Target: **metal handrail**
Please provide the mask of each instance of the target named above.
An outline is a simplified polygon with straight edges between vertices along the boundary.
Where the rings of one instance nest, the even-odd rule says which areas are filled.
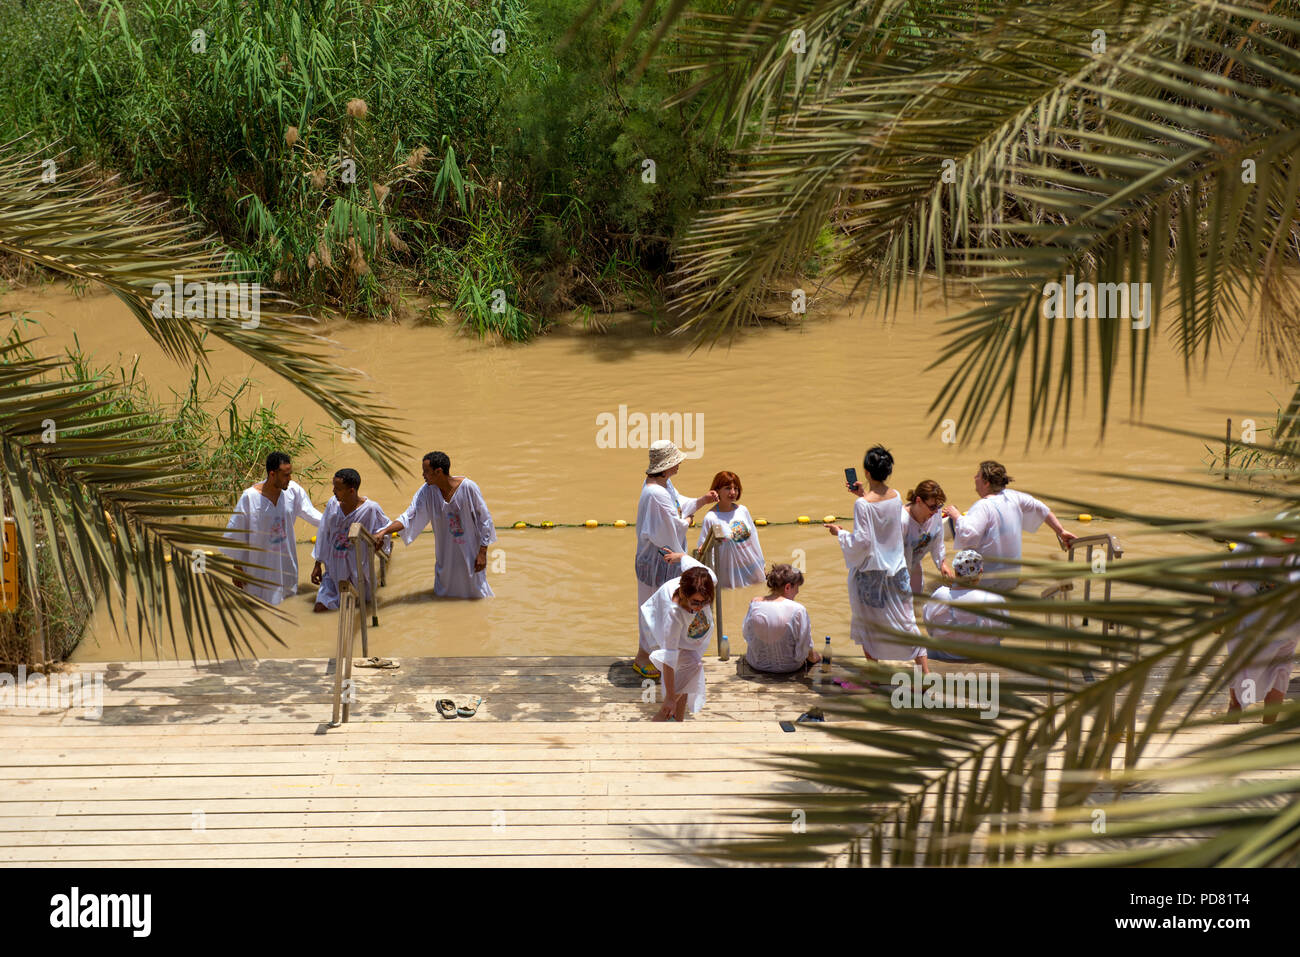
[[[369,657],[367,615],[369,610],[371,627],[379,625],[377,588],[385,585],[389,556],[384,552],[382,540],[369,532],[359,522],[353,522],[348,531],[348,548],[352,552],[358,581],[347,579],[339,582],[340,604],[337,638],[332,727],[347,722],[354,693],[352,681],[352,655],[358,621],[360,625],[363,657]],[[378,559],[379,565],[377,577],[375,564]],[[377,586],[370,586],[378,578]]]
[[[1067,560],[1073,564],[1076,548],[1086,547],[1085,559],[1091,569],[1094,548],[1104,544],[1106,548],[1106,562],[1107,566],[1114,560],[1123,556],[1124,548],[1115,536],[1107,533],[1074,539],[1067,547]],[[1090,600],[1091,579],[1085,577],[1084,584],[1083,600]],[[1108,577],[1104,583],[1104,600],[1109,602],[1111,598],[1111,581]],[[1103,623],[1103,636],[1110,634],[1110,623]],[[1089,620],[1085,617],[1081,621],[1082,626],[1087,626]]]
[[[717,533],[717,526],[710,526],[706,534],[705,541],[695,549],[694,557],[708,566],[717,576],[716,549],[721,540]],[[715,587],[714,611],[715,643],[718,658],[725,661],[729,659],[729,648],[724,650],[723,643],[722,592],[721,587]]]

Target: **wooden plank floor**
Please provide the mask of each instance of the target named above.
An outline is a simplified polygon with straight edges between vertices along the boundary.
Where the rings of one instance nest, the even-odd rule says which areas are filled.
[[[712,842],[780,832],[790,824],[748,820],[765,795],[806,793],[814,789],[766,765],[778,752],[863,751],[804,724],[792,735],[777,726],[842,689],[819,690],[803,679],[741,679],[732,663],[707,660],[708,702],[704,713],[681,724],[656,724],[627,660],[602,657],[404,659],[398,671],[355,670],[357,697],[349,724],[330,729],[333,662],[321,659],[191,664],[132,662],[73,667],[70,672],[104,672],[103,714],[97,718],[71,710],[0,709],[0,865],[19,866],[274,866],[334,864],[532,866],[567,865],[677,866],[709,863],[697,853]],[[443,696],[465,703],[480,695],[485,699],[473,719],[442,719],[434,703]],[[1202,743],[1222,730],[1198,728],[1178,745]]]

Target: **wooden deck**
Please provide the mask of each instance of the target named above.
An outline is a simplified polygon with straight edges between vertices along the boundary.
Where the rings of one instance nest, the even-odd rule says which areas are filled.
[[[790,826],[753,822],[740,816],[764,806],[758,795],[812,790],[763,764],[778,752],[856,748],[802,724],[794,734],[780,731],[778,720],[792,720],[820,699],[807,679],[741,679],[732,662],[707,661],[708,703],[703,714],[682,724],[655,724],[626,658],[513,658],[405,659],[399,671],[356,670],[357,698],[349,724],[329,728],[333,661],[321,659],[216,664],[120,663],[70,669],[106,673],[102,717],[87,717],[79,707],[60,711],[0,710],[0,864],[12,866],[204,866],[286,865],[674,866],[709,863],[695,855],[706,844]],[[443,719],[434,705],[443,696],[464,704],[481,694],[485,698],[474,718]],[[1220,729],[1189,731],[1187,743],[1201,742]]]

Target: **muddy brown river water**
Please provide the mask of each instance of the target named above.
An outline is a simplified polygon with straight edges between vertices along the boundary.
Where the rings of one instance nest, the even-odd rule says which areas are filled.
[[[643,321],[628,321],[604,336],[566,328],[525,346],[486,345],[446,327],[332,321],[323,328],[404,415],[414,452],[395,485],[297,392],[231,350],[218,348],[212,356],[213,377],[254,375],[263,401],[276,401],[285,419],[304,420],[328,469],[308,490],[323,509],[333,469],[350,466],[362,472],[362,493],[378,500],[392,518],[403,511],[420,481],[419,453],[448,451],[454,471],[478,482],[499,528],[488,571],[497,598],[478,602],[433,599],[433,535],[396,550],[371,649],[387,655],[630,655],[636,650],[633,522],[647,455],[643,448],[618,447],[620,415],[679,413],[692,427],[690,454],[673,483],[685,494],[701,495],[720,468],[738,472],[745,486],[742,500],[756,517],[776,521],[851,515],[853,499],[843,486],[843,468],[860,465],[865,448],[878,441],[891,449],[898,465],[891,483],[904,492],[924,477],[937,480],[960,509],[976,500],[971,476],[982,458],[1002,460],[1023,491],[1113,503],[1118,508],[1191,516],[1242,514],[1251,504],[1236,495],[1147,485],[1131,475],[1210,479],[1205,443],[1128,423],[1127,379],[1121,377],[1115,419],[1099,442],[1094,393],[1077,406],[1067,445],[1024,447],[1023,432],[978,444],[944,443],[926,411],[944,376],[924,371],[941,340],[940,318],[963,307],[936,303],[886,323],[845,306],[801,326],[753,329],[731,345],[691,353],[681,340],[651,334]],[[1216,355],[1188,381],[1173,345],[1163,336],[1152,349],[1145,422],[1222,436],[1225,416],[1267,423],[1291,391],[1282,378],[1259,369],[1252,342],[1229,355]],[[56,286],[12,292],[0,299],[0,310],[18,310],[45,325],[41,351],[59,351],[73,336],[101,363],[137,355],[153,388],[185,387],[190,371],[170,364],[117,299],[105,294],[79,298]],[[845,571],[837,543],[819,524],[761,528],[760,540],[768,562],[802,559],[808,579],[799,599],[810,609],[815,640],[829,633],[839,654],[850,652]],[[331,657],[337,618],[312,613],[310,525],[298,523],[302,588],[285,606],[292,620],[280,630],[284,645],[266,644],[259,653],[271,657]],[[1057,508],[1067,527],[1081,534],[1114,532],[1134,558],[1191,550],[1189,539],[1140,533],[1123,521],[1076,522],[1077,509]],[[134,637],[116,634],[103,615],[95,616],[74,660],[128,660],[142,657]],[[759,589],[726,595],[724,625],[738,652],[740,615]],[[627,520],[628,528],[511,529],[515,521],[581,522]],[[1039,559],[1061,554],[1046,528],[1025,539],[1025,555]],[[146,646],[143,657],[171,657]]]

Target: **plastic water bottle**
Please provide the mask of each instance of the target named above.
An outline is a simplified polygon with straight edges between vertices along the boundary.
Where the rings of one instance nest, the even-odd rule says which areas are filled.
[[[727,636],[723,634],[719,646],[719,660],[724,661],[729,660],[729,640]]]
[[[829,635],[826,635],[822,659],[819,665],[819,683],[824,682],[829,682],[831,675],[832,654],[831,639]]]

